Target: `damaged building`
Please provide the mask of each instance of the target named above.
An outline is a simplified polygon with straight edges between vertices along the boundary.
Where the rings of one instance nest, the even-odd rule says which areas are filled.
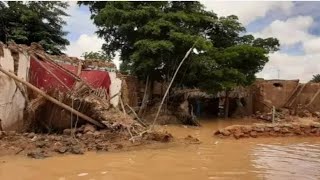
[[[0,92],[0,129],[7,130],[23,131],[35,122],[43,127],[50,129],[62,129],[70,127],[70,123],[83,122],[84,118],[79,118],[78,113],[87,118],[87,120],[96,122],[96,125],[107,126],[112,125],[116,118],[121,119],[126,119],[122,123],[133,123],[132,119],[128,118],[120,118],[122,115],[114,108],[118,107],[122,95],[121,91],[123,87],[121,76],[116,72],[116,68],[114,64],[97,60],[83,60],[66,56],[54,56],[47,54],[43,51],[42,47],[35,43],[30,46],[18,45],[13,43],[8,45],[1,44],[0,49],[0,63],[1,67],[0,78],[1,91]],[[111,111],[107,116],[106,110]],[[46,94],[42,95],[37,92],[42,92]],[[49,101],[51,97],[55,101]],[[70,108],[63,108],[68,105]],[[31,85],[33,90],[29,89]],[[111,121],[104,123],[102,121]]]

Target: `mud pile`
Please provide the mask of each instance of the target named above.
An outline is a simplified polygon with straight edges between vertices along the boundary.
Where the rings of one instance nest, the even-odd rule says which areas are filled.
[[[318,122],[304,122],[306,123],[298,122],[294,122],[290,123],[277,123],[273,124],[269,123],[248,125],[235,125],[229,126],[223,129],[218,130],[213,134],[216,136],[223,138],[231,138],[233,137],[237,139],[241,138],[245,138],[270,137],[276,137],[299,136],[320,136],[320,123]]]
[[[43,158],[61,154],[82,154],[89,151],[95,151],[99,152],[123,150],[129,150],[140,145],[145,145],[150,143],[159,142],[165,143],[172,140],[172,135],[167,133],[147,132],[142,134],[133,141],[128,133],[124,131],[116,132],[109,130],[102,130],[98,131],[94,126],[88,124],[76,129],[65,129],[62,134],[46,134],[24,133],[17,133],[13,131],[3,132],[5,131],[0,131],[0,155],[25,155],[32,158]]]

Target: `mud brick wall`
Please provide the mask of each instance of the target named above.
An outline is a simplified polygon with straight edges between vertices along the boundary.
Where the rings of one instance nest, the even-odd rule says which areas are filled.
[[[252,93],[254,94],[253,97],[253,112],[259,111],[262,112],[269,112],[270,110],[265,104],[269,105],[270,106],[274,106],[277,108],[282,108],[286,102],[289,97],[298,85],[299,84],[299,80],[261,80],[263,81],[258,81],[253,85],[252,89],[253,89]]]
[[[128,94],[128,98],[129,102],[128,104],[132,107],[136,107],[138,106],[139,98],[139,82],[137,78],[138,77],[132,76],[127,76],[123,75],[122,77],[125,81],[127,86]]]
[[[309,83],[307,84],[306,84],[300,95],[297,98],[295,102],[295,105],[299,104],[304,105],[310,104],[309,103],[313,97],[317,92],[320,88],[320,83]],[[320,111],[320,94],[318,94],[314,100],[310,105],[308,108],[309,110],[313,112],[316,111]]]

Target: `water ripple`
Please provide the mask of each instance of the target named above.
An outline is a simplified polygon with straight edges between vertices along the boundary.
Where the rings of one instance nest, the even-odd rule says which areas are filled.
[[[263,176],[263,179],[320,179],[320,144],[298,143],[300,144],[286,145],[280,145],[260,144],[256,146],[251,153],[253,165],[258,170],[257,172]]]

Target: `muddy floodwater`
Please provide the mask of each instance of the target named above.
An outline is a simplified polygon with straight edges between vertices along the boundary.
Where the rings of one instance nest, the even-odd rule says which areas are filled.
[[[84,155],[75,156],[73,155],[53,157],[40,160],[31,159],[20,156],[10,156],[0,157],[0,180],[11,180],[28,179],[32,180],[41,179],[67,180],[72,179],[101,180],[99,179],[114,180],[157,180],[172,179],[176,180],[215,179],[320,179],[320,139],[315,137],[279,138],[264,138],[252,139],[254,138],[236,140],[232,139],[221,139],[211,136],[214,130],[234,124],[248,124],[249,120],[201,120],[203,127],[190,127],[178,125],[159,126],[158,129],[162,130],[166,130],[173,134],[176,139],[182,139],[189,135],[199,139],[202,144],[194,144],[184,143],[178,140],[172,143],[148,147],[133,151],[121,152],[87,153]]]

